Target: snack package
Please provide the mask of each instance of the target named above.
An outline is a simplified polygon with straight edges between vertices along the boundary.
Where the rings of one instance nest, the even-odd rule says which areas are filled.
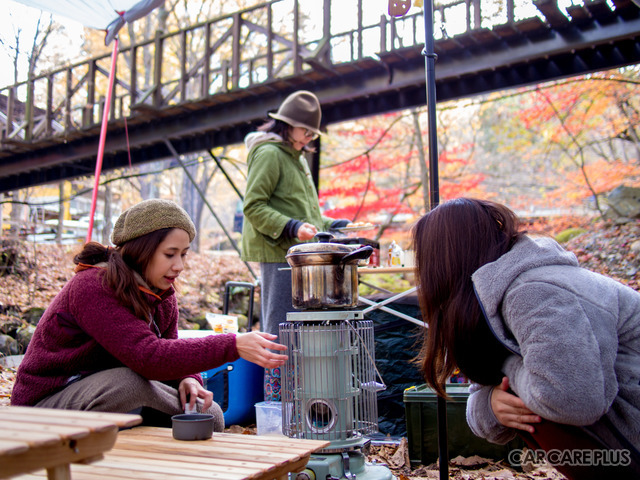
[[[238,333],[238,320],[236,316],[212,313],[210,312],[206,312],[205,317],[207,321],[210,325],[211,330],[215,333]]]

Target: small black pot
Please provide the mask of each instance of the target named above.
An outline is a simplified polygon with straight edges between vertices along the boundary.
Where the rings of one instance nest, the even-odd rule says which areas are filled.
[[[172,430],[173,438],[179,440],[206,440],[212,437],[214,422],[214,416],[209,414],[180,414],[172,416]]]

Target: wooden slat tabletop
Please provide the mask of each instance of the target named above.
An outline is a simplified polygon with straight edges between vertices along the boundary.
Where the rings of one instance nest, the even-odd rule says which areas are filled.
[[[60,421],[64,421],[66,425],[71,424],[84,424],[89,421],[102,421],[123,428],[132,427],[141,423],[141,417],[137,415],[102,412],[68,410],[41,408],[9,406],[0,406],[0,419],[13,419],[20,418],[21,421],[36,421],[47,424],[54,424]]]
[[[5,455],[13,455],[23,453],[29,449],[29,446],[24,442],[12,440],[4,439],[0,439],[0,451],[4,452]]]
[[[203,478],[225,480],[270,480],[287,478],[288,473],[303,470],[313,452],[329,445],[328,441],[301,440],[280,436],[264,436],[214,433],[211,439],[200,441],[179,441],[172,438],[171,429],[148,427],[139,427],[121,431],[113,448],[105,454],[103,459],[90,465],[71,465],[72,480],[194,480]],[[19,480],[41,480],[45,477],[43,473],[19,476]]]
[[[4,436],[13,438],[13,432],[30,432],[53,433],[57,435],[61,438],[66,438],[76,440],[88,436],[90,431],[87,427],[83,426],[49,425],[50,424],[45,425],[34,422],[25,422],[21,420],[11,421],[0,419],[0,431]]]
[[[111,448],[115,442],[119,428],[137,425],[143,420],[139,415],[118,414],[24,407],[1,406],[0,411],[0,479],[41,469],[48,479],[69,479],[69,464],[73,462],[89,462],[101,457],[103,452]]]

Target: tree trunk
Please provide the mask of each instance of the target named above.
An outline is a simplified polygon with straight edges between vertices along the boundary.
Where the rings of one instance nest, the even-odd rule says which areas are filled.
[[[20,201],[19,191],[13,191],[12,194],[12,198],[15,203],[12,204],[10,215],[10,223],[9,236],[12,238],[18,238],[20,231],[20,225],[24,225],[24,220],[23,205],[17,202]]]
[[[196,236],[191,244],[191,249],[196,252],[200,252],[200,236],[199,232],[200,228],[200,222],[197,214],[199,203],[201,210],[202,200],[199,196],[195,187],[192,183],[188,175],[184,174],[183,177],[181,192],[181,198],[182,206],[189,215],[193,221],[197,232]],[[198,164],[185,166],[196,182],[201,183],[198,177]]]
[[[110,235],[112,227],[111,219],[112,215],[112,188],[110,183],[105,184],[105,198],[103,214],[103,223],[101,235],[102,235],[102,241],[103,245],[110,245]]]
[[[58,245],[62,245],[62,235],[64,227],[64,180],[59,182],[59,203],[58,222],[56,234],[56,242]]]
[[[423,144],[421,128],[418,111],[414,110],[412,113],[416,138],[416,143],[420,167],[423,196],[423,204],[425,212],[429,210],[429,201],[430,197],[429,192],[429,172]]]
[[[150,163],[143,163],[138,167],[141,174],[144,174],[139,177],[140,189],[140,194],[143,201],[151,198],[158,198],[158,193],[157,178],[155,174],[151,175],[150,173],[157,169],[160,162],[152,162]]]

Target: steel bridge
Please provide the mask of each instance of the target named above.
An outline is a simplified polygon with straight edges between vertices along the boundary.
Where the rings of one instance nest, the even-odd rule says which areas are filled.
[[[134,165],[237,143],[292,91],[310,89],[320,97],[325,124],[425,105],[424,19],[422,10],[414,9],[398,19],[366,8],[367,0],[318,0],[319,12],[303,11],[298,0],[276,0],[133,44],[120,50],[109,118],[103,169],[107,170],[129,165],[129,150]],[[447,0],[434,3],[437,101],[443,101],[640,63],[640,8],[631,0],[569,0],[566,8],[557,0],[503,0],[498,9],[494,0]],[[0,192],[94,173],[110,60],[109,54],[45,73],[20,84],[0,89]]]

